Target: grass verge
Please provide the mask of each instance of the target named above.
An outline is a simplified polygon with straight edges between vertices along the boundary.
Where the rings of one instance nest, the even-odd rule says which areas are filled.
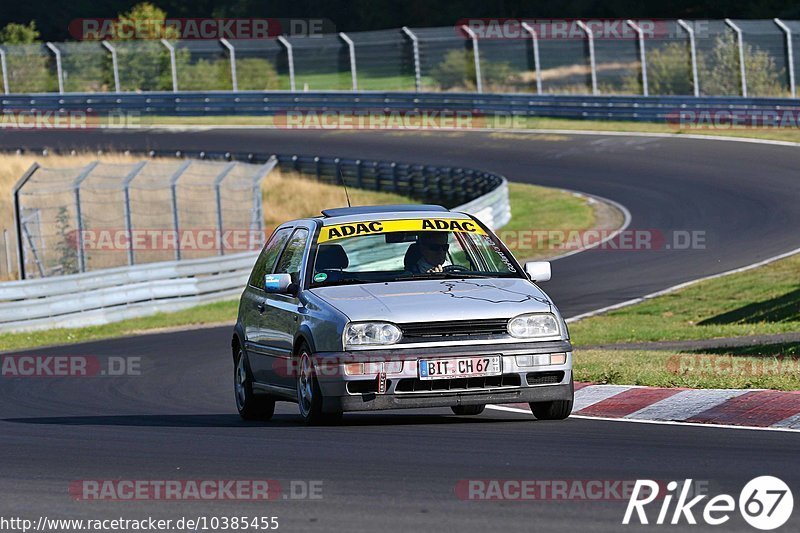
[[[800,390],[800,358],[796,355],[753,357],[738,355],[700,354],[680,354],[668,351],[647,351],[625,350],[604,351],[598,350],[578,350],[575,355],[574,369],[576,381],[608,384],[641,385],[663,387],[752,389]]]
[[[539,130],[561,130],[658,133],[682,135],[686,134],[748,138],[796,142],[800,142],[800,128],[763,128],[739,126],[721,127],[681,127],[676,124],[624,121],[590,120],[537,117],[517,117],[512,125],[508,120],[489,121],[486,125],[481,120],[481,126],[490,127],[496,123],[497,129],[512,128]],[[220,126],[273,126],[273,116],[202,116],[196,117],[144,116],[137,119],[138,126],[179,125]]]
[[[576,346],[668,340],[692,340],[792,332],[800,331],[800,254],[752,270],[700,282],[680,290],[605,314],[578,321],[569,327]]]

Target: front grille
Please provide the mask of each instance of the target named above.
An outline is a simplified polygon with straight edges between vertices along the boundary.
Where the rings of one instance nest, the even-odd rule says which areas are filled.
[[[405,323],[400,325],[404,339],[415,340],[444,337],[465,337],[495,335],[506,335],[508,319],[485,319],[483,320],[428,322]]]
[[[551,372],[531,372],[526,375],[526,380],[528,385],[558,384],[562,382],[566,373],[562,371],[553,371]]]
[[[423,380],[418,378],[408,379],[402,379],[398,381],[395,392],[430,392],[470,390],[503,387],[520,387],[520,379],[518,374],[504,374],[502,375],[494,376],[463,378],[430,380]]]

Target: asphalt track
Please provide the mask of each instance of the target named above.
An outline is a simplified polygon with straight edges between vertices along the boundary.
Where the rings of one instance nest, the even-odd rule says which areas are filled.
[[[694,478],[708,482],[711,492],[737,494],[748,480],[759,475],[778,475],[800,494],[797,434],[570,419],[560,423],[532,422],[527,415],[493,410],[473,419],[459,419],[442,410],[347,415],[342,427],[306,428],[300,425],[293,405],[282,405],[271,424],[240,423],[233,407],[228,328],[214,328],[44,349],[32,353],[142,357],[142,376],[59,379],[1,379],[0,384],[0,516],[114,518],[242,515],[279,516],[283,531],[557,531],[573,529],[620,531],[625,502],[525,502],[461,501],[454,490],[460,479],[609,480]],[[669,236],[673,230],[705,231],[705,250],[589,251],[554,262],[554,280],[544,287],[568,316],[614,304],[686,281],[749,264],[797,248],[800,223],[798,151],[795,147],[688,139],[600,135],[538,135],[467,133],[376,133],[237,130],[185,132],[1,132],[2,148],[182,148],[333,155],[462,165],[498,171],[514,180],[579,190],[613,199],[630,209],[633,229],[653,230]],[[322,480],[322,499],[268,502],[73,502],[67,491],[70,482],[87,479],[208,479],[278,479],[285,488],[291,480]],[[753,531],[736,513],[723,530]],[[788,528],[796,527],[799,514],[796,510]]]

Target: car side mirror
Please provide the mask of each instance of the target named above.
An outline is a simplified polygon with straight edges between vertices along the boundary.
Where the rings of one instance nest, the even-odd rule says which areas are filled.
[[[528,276],[532,281],[539,282],[544,282],[551,279],[551,264],[547,261],[532,261],[525,263],[525,270]]]
[[[278,274],[266,274],[264,280],[264,288],[267,293],[280,294],[292,294],[296,292],[296,285],[292,281],[291,275],[287,273],[282,273]]]

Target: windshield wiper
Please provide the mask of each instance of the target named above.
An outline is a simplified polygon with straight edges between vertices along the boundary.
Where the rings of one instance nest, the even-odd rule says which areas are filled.
[[[468,278],[472,279],[475,278],[484,279],[494,277],[486,274],[469,273],[465,272],[428,272],[417,275],[403,276],[394,278],[395,281],[422,280],[439,279],[443,278],[452,279]]]

